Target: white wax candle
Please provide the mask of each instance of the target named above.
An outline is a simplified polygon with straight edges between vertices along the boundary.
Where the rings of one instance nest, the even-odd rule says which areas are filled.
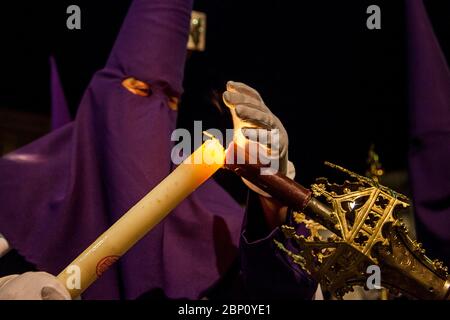
[[[69,291],[73,298],[77,297],[117,260],[156,225],[185,198],[223,166],[225,155],[224,149],[218,140],[212,139],[207,141],[185,160],[178,167],[126,213],[82,253],[67,267],[58,276]]]

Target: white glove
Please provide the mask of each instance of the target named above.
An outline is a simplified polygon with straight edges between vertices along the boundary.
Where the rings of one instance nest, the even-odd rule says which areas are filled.
[[[64,286],[56,277],[44,272],[29,272],[19,275],[12,275],[0,278],[0,300],[70,300],[71,298],[69,293]]]
[[[292,179],[295,177],[295,170],[294,166],[288,159],[288,135],[280,120],[275,116],[265,104],[259,93],[254,89],[242,83],[230,81],[227,84],[227,89],[223,95],[224,102],[230,109],[232,115],[235,132],[240,129],[246,138],[253,141],[262,142],[258,134],[254,135],[246,135],[245,130],[249,128],[256,128],[270,130],[278,129],[279,133],[279,143],[278,150],[271,149],[272,155],[277,155],[279,159],[279,171]],[[247,186],[254,191],[266,197],[269,195],[246,180],[242,179]]]

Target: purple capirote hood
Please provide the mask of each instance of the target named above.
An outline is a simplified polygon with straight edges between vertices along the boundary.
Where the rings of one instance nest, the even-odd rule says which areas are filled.
[[[168,95],[181,96],[182,82],[192,0],[135,0],[132,4],[105,68],[95,74],[84,95],[75,120],[38,140],[0,159],[0,231],[23,256],[41,269],[56,275],[123,214],[171,172],[171,134],[175,127],[177,113],[168,107]],[[169,298],[195,298],[216,281],[231,263],[236,254],[244,211],[214,180],[209,180],[184,201],[161,223],[138,243],[84,293],[85,299],[133,299],[149,291],[162,289]],[[135,96],[121,86],[121,81],[130,75],[150,84],[153,93],[147,97]]]

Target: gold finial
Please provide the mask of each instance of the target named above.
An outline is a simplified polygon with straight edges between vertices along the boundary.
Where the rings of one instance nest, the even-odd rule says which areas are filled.
[[[335,230],[329,230],[308,218],[305,213],[294,213],[294,224],[280,227],[286,238],[293,242],[292,247],[280,242],[275,242],[278,248],[315,279],[320,282],[323,290],[331,293],[334,297],[341,298],[356,285],[368,286],[368,266],[378,265],[383,272],[381,279],[381,286],[390,289],[394,294],[399,291],[410,297],[422,299],[444,299],[448,296],[450,279],[448,271],[441,262],[434,261],[428,258],[421,246],[409,237],[407,229],[398,216],[400,210],[408,206],[408,201],[406,197],[382,185],[370,178],[359,175],[340,166],[326,162],[328,166],[348,174],[352,179],[347,180],[342,184],[331,183],[325,178],[319,178],[312,186],[314,197],[332,210],[331,214],[337,223]],[[299,224],[304,225],[311,233],[307,236],[297,233]]]
[[[366,177],[367,176],[378,183],[380,178],[384,173],[383,169],[380,161],[379,156],[375,151],[375,147],[373,143],[369,149],[367,162],[369,166],[369,167],[366,173]]]

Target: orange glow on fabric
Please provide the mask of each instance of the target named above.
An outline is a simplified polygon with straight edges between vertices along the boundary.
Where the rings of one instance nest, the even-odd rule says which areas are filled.
[[[137,203],[95,241],[57,276],[66,287],[73,298],[77,297],[93,283],[104,272],[136,243],[160,222],[182,201],[223,166],[225,159],[225,150],[219,141],[215,139],[208,140],[186,159],[171,173],[143,198]]]

